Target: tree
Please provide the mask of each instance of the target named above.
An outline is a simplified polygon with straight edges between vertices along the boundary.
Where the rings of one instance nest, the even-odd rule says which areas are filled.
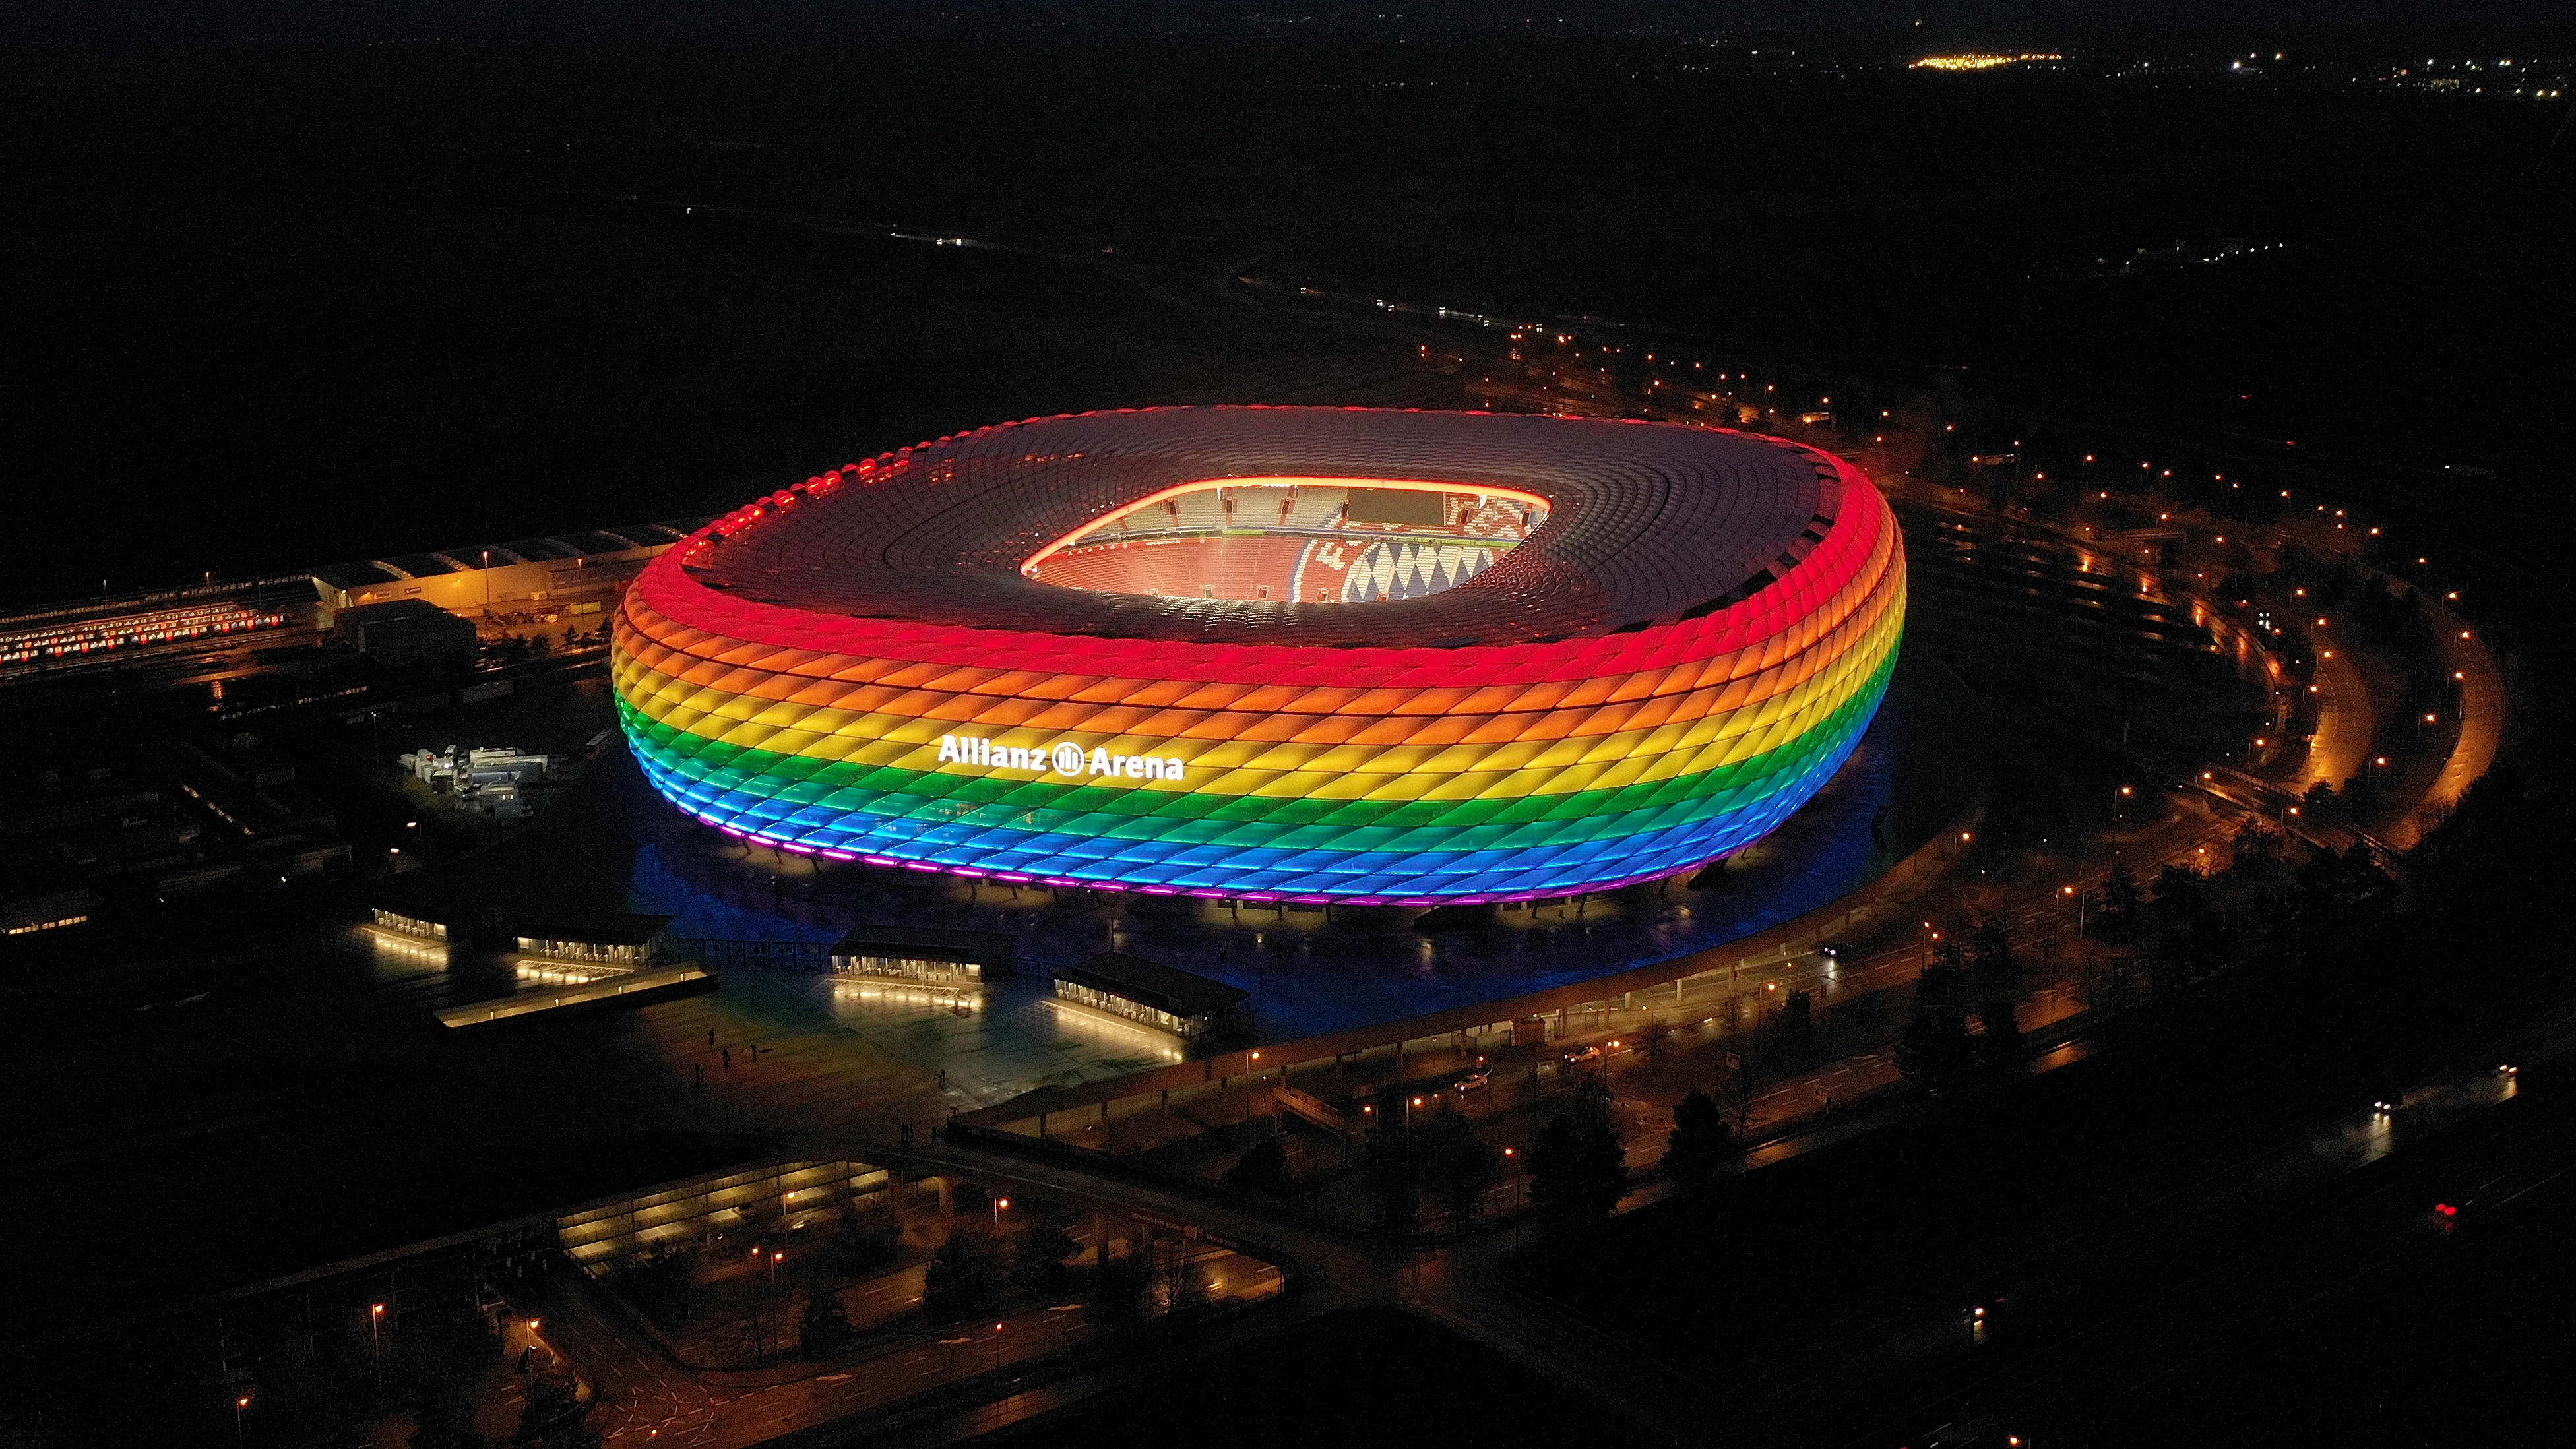
[[[2125,861],[2115,861],[2099,892],[2100,913],[2106,927],[2116,929],[2125,927],[2134,920],[2143,902],[2143,894],[2135,876]]]
[[[1283,1144],[1276,1136],[1254,1143],[1225,1174],[1225,1181],[1236,1186],[1267,1193],[1284,1193],[1292,1186],[1287,1171],[1287,1155]]]
[[[1729,1073],[1722,1085],[1724,1112],[1732,1119],[1734,1134],[1740,1138],[1747,1135],[1755,1085],[1754,1073],[1749,1063],[1739,1055],[1729,1052],[1727,1059]]]
[[[756,1364],[781,1347],[787,1304],[785,1296],[773,1284],[756,1283],[745,1305],[744,1315],[736,1326],[744,1352]]]
[[[1705,1186],[1733,1146],[1723,1110],[1704,1090],[1694,1087],[1674,1109],[1674,1126],[1667,1139],[1667,1149],[1660,1166],[1665,1177],[1687,1192]]]
[[[842,1272],[855,1276],[864,1276],[891,1265],[900,1252],[900,1233],[895,1224],[879,1214],[853,1211],[843,1218],[832,1249],[835,1262]]]
[[[685,1328],[696,1305],[692,1285],[700,1254],[693,1248],[682,1248],[626,1259],[611,1268],[606,1281],[618,1296],[667,1329]]]
[[[2225,918],[2205,912],[2183,927],[2182,959],[2186,970],[2196,977],[2224,966],[2244,949],[2244,940]]]
[[[1368,1132],[1363,1163],[1371,1201],[1372,1229],[1381,1235],[1408,1240],[1419,1230],[1419,1172],[1407,1131],[1391,1120],[1393,1113],[1380,1113],[1380,1125]]]
[[[442,1379],[426,1392],[415,1412],[415,1429],[410,1441],[410,1449],[485,1449],[485,1441],[471,1426],[470,1406],[459,1389],[451,1382]]]
[[[1555,1115],[1541,1132],[1530,1153],[1531,1194],[1548,1226],[1559,1229],[1608,1216],[1627,1184],[1624,1152],[1608,1114],[1608,1088],[1595,1077],[1581,1083],[1571,1113]]]
[[[1499,1174],[1500,1156],[1496,1149],[1476,1139],[1464,1114],[1445,1106],[1413,1130],[1413,1153],[1423,1178],[1446,1212],[1453,1232],[1464,1233],[1472,1224],[1475,1208],[1485,1190]]]
[[[2337,804],[2335,788],[2328,780],[2320,779],[2311,784],[2301,798],[2303,806],[2308,813],[2315,815],[2329,814]]]
[[[1165,1239],[1157,1268],[1157,1292],[1163,1312],[1176,1317],[1194,1315],[1210,1307],[1213,1301],[1211,1277],[1206,1265],[1191,1258],[1185,1241],[1178,1238]]]
[[[2182,863],[2168,863],[2161,867],[2153,881],[2154,912],[2160,924],[2168,928],[2176,928],[2187,924],[2206,910],[2206,881],[2195,869]]]
[[[2320,933],[2344,929],[2387,910],[2396,882],[2379,866],[2367,842],[2356,841],[2348,851],[2340,853],[2321,845],[2314,848],[2308,860],[2296,871],[2293,888],[2301,941],[2311,941]]]
[[[1782,1034],[1792,1041],[1804,1041],[1813,1035],[1813,1016],[1812,993],[1802,988],[1790,991],[1782,1004],[1779,1021]]]
[[[2367,841],[2357,839],[2347,849],[2342,857],[2343,883],[2349,897],[2354,903],[2383,896],[2394,889],[2395,881],[2378,863],[2374,850]]]
[[[419,1419],[409,1443],[411,1449],[485,1449],[486,1442],[479,1433],[452,1419]]]
[[[2329,918],[2344,902],[2342,857],[2329,847],[2320,844],[2312,847],[2309,857],[2296,872],[2295,883],[2303,916]]]
[[[1011,1275],[1017,1285],[1031,1292],[1046,1293],[1062,1287],[1072,1274],[1068,1261],[1082,1251],[1082,1244],[1060,1225],[1049,1223],[1030,1229],[1019,1236],[1014,1248]]]
[[[2257,825],[2250,824],[2236,834],[2228,867],[2219,877],[2241,904],[2269,911],[2288,876],[2279,852],[2280,838]]]
[[[1966,942],[1968,965],[1978,972],[2010,972],[2016,965],[2005,924],[2000,917],[1988,914],[1977,917],[1972,924]]]
[[[532,1380],[526,1388],[522,1420],[513,1435],[511,1443],[549,1449],[588,1449],[600,1441],[587,1422],[592,1403],[579,1399],[576,1384],[570,1379],[546,1374]]]
[[[1896,1046],[1895,1059],[1900,1072],[1910,1081],[1936,1089],[1952,1082],[1965,1072],[1972,1059],[1972,1046],[1962,1018],[1954,1013],[1923,1008],[1916,1011]]]
[[[1671,1026],[1660,1018],[1649,1020],[1638,1034],[1639,1045],[1645,1060],[1650,1066],[1659,1063],[1664,1052],[1670,1044]]]
[[[1954,986],[1965,979],[1967,955],[1965,943],[1955,931],[1938,932],[1930,948],[1927,962],[1921,974],[1922,980],[1929,986],[1938,989]]]
[[[941,1323],[982,1316],[997,1302],[1004,1280],[1005,1264],[999,1245],[985,1232],[960,1227],[952,1232],[932,1258],[925,1273],[922,1307],[929,1320]]]
[[[2019,1060],[2022,1049],[2022,1036],[2011,1000],[1997,997],[1984,1002],[1977,1013],[1983,1029],[1982,1046],[1983,1055],[1990,1064],[2001,1066],[2011,1065]]]
[[[856,1338],[856,1333],[841,1301],[837,1287],[827,1284],[817,1284],[808,1294],[800,1330],[801,1351],[809,1358],[827,1357],[845,1347]]]
[[[1152,1289],[1154,1275],[1151,1260],[1142,1246],[1115,1258],[1104,1257],[1093,1273],[1093,1296],[1105,1320],[1116,1323],[1132,1323],[1145,1317],[1150,1310],[1149,1295]]]

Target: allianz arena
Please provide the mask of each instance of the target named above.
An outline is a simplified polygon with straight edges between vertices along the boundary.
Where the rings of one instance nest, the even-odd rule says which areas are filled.
[[[655,788],[698,820],[765,845],[839,859],[1028,882],[1254,900],[1434,905],[1563,896],[1669,875],[1740,850],[1810,799],[1853,751],[1885,693],[1903,629],[1906,568],[1894,518],[1864,474],[1828,454],[1780,440],[1678,425],[1491,414],[1216,406],[1064,416],[980,429],[827,472],[738,509],[658,558],[626,593],[613,634],[613,677],[626,733]]]

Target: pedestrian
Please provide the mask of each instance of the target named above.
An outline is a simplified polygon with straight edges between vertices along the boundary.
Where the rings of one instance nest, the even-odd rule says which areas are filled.
[[[722,1064],[725,1070],[729,1070],[730,1066],[730,1046],[728,1045],[722,1048]]]
[[[702,1063],[694,1064],[694,1083],[696,1087],[702,1088],[706,1080]]]
[[[709,1045],[716,1045],[716,1033],[715,1029],[711,1027],[707,1033],[707,1040]]]
[[[904,1121],[899,1128],[899,1144],[902,1149],[909,1150],[913,1144],[913,1131],[912,1124],[908,1121]]]
[[[948,1073],[946,1069],[941,1069],[938,1074],[939,1086],[942,1091],[946,1091],[948,1084]]]

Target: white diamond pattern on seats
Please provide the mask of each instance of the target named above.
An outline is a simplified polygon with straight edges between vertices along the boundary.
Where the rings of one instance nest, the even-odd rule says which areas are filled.
[[[1392,540],[1370,545],[1346,574],[1342,597],[1344,602],[1372,602],[1426,597],[1453,588],[1482,572],[1493,560],[1492,550],[1449,544],[1435,544],[1406,540]]]

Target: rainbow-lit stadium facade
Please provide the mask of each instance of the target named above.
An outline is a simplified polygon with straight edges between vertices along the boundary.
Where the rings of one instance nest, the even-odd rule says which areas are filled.
[[[1690,426],[1467,413],[1233,407],[1152,409],[1031,420],[946,438],[829,472],[736,510],[655,561],[628,591],[614,624],[614,681],[628,738],[656,789],[701,821],[758,843],[840,859],[1029,882],[1245,899],[1431,905],[1565,896],[1670,875],[1738,851],[1813,797],[1856,747],[1886,690],[1904,624],[1905,562],[1893,515],[1858,469],[1795,443]]]

